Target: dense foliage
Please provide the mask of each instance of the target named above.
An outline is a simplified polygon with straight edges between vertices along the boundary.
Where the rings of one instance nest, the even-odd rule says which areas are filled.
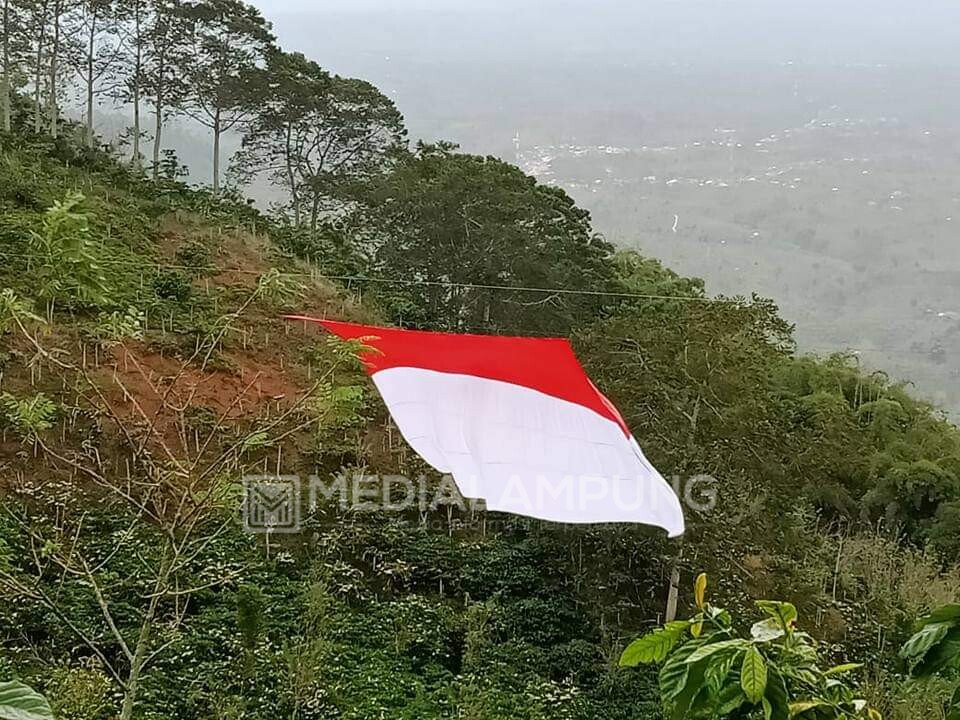
[[[609,259],[612,247],[592,232],[588,213],[577,207],[564,191],[538,183],[517,168],[497,159],[460,154],[447,145],[422,146],[389,174],[358,189],[357,236],[369,235],[370,268],[377,277],[393,281],[386,308],[396,321],[450,330],[520,332],[566,332],[577,324],[598,316],[609,297],[589,293],[617,289]]]
[[[909,663],[911,673],[918,678],[932,678],[938,675],[944,675],[954,679],[960,668],[960,605],[952,603],[938,608],[918,621],[915,632],[904,644],[900,651],[900,657]],[[947,720],[957,720],[960,716],[960,688],[957,688],[945,707]]]
[[[809,720],[852,720],[857,717],[879,718],[879,714],[856,695],[841,677],[860,666],[853,664],[840,665],[825,670],[820,667],[815,641],[797,627],[798,612],[791,603],[763,600],[756,603],[766,617],[752,625],[749,638],[737,638],[729,612],[705,602],[706,575],[699,575],[695,584],[695,601],[699,612],[687,621],[673,621],[630,644],[621,656],[620,665],[630,667],[642,663],[660,663],[659,681],[666,712],[672,718],[742,718],[761,711],[768,720],[783,720],[794,717]]]

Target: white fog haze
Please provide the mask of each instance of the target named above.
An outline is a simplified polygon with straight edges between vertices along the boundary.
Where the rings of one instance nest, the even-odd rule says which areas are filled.
[[[709,292],[732,295],[756,292],[774,299],[796,328],[801,351],[847,350],[858,353],[868,367],[884,367],[896,377],[911,378],[922,395],[954,410],[960,407],[960,246],[955,239],[960,216],[960,64],[955,35],[960,9],[955,3],[682,1],[678,2],[436,2],[425,0],[322,2],[264,0],[261,6],[285,49],[304,53],[335,73],[370,80],[398,104],[413,138],[451,140],[469,152],[507,158],[544,182],[561,186],[592,213],[595,227],[618,246],[636,248],[684,274],[704,277]],[[196,174],[210,165],[198,137],[197,152],[180,153]]]

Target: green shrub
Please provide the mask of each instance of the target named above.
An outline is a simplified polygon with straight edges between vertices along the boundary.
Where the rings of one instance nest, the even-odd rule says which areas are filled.
[[[50,316],[57,302],[78,309],[95,308],[109,304],[111,291],[106,272],[103,266],[101,245],[91,237],[90,214],[82,208],[86,198],[80,193],[69,192],[63,201],[55,202],[44,214],[40,229],[31,233],[28,243],[28,250],[31,255],[28,264],[36,290],[36,297],[46,304]]]
[[[54,670],[47,693],[53,698],[51,705],[58,720],[102,720],[113,707],[111,680],[103,673],[97,669],[60,667]]]
[[[194,240],[188,242],[178,249],[175,258],[175,263],[191,274],[198,277],[212,274],[214,270],[211,260],[210,248],[202,242]]]
[[[673,621],[634,641],[622,653],[620,665],[630,667],[643,663],[660,665],[659,680],[662,703],[669,716],[675,720],[739,718],[752,711],[762,711],[767,720],[852,720],[859,717],[879,720],[879,713],[867,705],[842,678],[860,665],[848,664],[824,670],[820,668],[816,644],[809,635],[797,629],[798,610],[791,604],[777,601],[760,601],[756,604],[767,618],[753,624],[749,639],[737,636],[729,612],[705,602],[706,576],[700,574],[695,584],[695,600],[699,612],[689,620]]]
[[[181,272],[172,270],[164,270],[157,273],[154,278],[152,283],[154,291],[157,297],[166,300],[171,300],[177,302],[184,302],[190,298],[193,290],[192,284],[189,278]]]

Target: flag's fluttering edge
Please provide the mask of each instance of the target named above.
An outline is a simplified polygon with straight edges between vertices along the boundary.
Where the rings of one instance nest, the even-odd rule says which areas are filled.
[[[403,437],[425,461],[442,473],[450,473],[465,497],[485,499],[488,510],[509,512],[552,521],[574,523],[633,522],[662,527],[673,537],[684,533],[684,521],[677,494],[644,456],[617,409],[591,382],[566,339],[470,335],[395,329],[301,317],[289,318],[319,323],[340,338],[362,342],[361,358]]]

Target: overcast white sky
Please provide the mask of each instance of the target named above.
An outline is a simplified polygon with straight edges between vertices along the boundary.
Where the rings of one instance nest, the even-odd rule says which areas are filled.
[[[335,73],[369,79],[398,102],[414,134],[457,138],[472,150],[502,152],[513,132],[490,129],[498,144],[475,139],[470,133],[503,119],[509,127],[520,126],[512,117],[538,117],[562,133],[560,118],[568,113],[562,96],[582,98],[581,108],[608,114],[625,81],[633,84],[628,102],[657,96],[656,108],[684,114],[685,108],[668,109],[666,98],[651,83],[665,74],[650,68],[680,69],[697,80],[688,92],[692,101],[731,83],[762,93],[774,80],[783,86],[784,67],[791,63],[809,68],[826,82],[835,70],[838,78],[851,67],[888,67],[936,86],[921,99],[889,98],[891,108],[933,106],[960,69],[957,34],[960,23],[960,1],[951,0],[251,0],[273,24],[280,43],[287,50],[300,51]],[[731,101],[754,113],[762,105],[730,94]],[[781,106],[785,99],[765,95],[766,106]],[[843,82],[838,80],[834,90],[842,97]],[[900,79],[894,87],[910,88]]]
[[[960,27],[960,3],[949,0],[580,0],[261,0],[255,3],[276,25],[282,43],[286,39],[300,44],[329,43],[340,48],[353,42],[357,50],[380,50],[371,43],[418,53],[461,47],[463,53],[495,54],[505,49],[512,59],[523,49],[593,54],[604,52],[617,59],[688,56],[722,62],[724,57],[739,58],[790,57],[804,62],[927,63],[958,64],[956,27]]]

